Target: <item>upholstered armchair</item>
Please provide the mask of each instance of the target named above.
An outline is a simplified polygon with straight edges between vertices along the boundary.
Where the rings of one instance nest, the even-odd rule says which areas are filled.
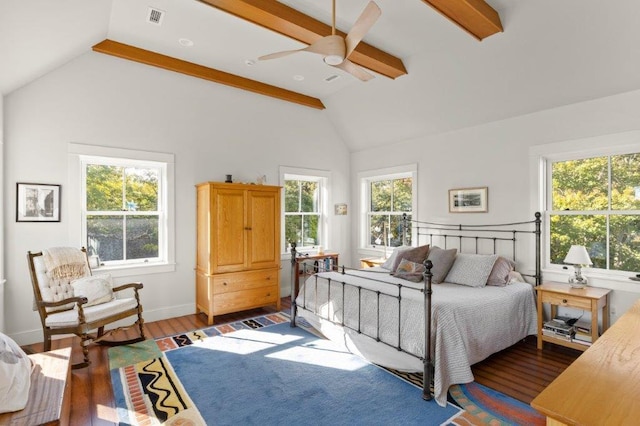
[[[142,314],[143,310],[140,303],[139,290],[143,288],[143,284],[138,282],[113,287],[109,274],[92,274],[85,249],[58,247],[39,252],[28,252],[28,260],[34,295],[34,309],[38,310],[43,328],[45,352],[51,349],[51,339],[52,335],[74,334],[80,338],[84,359],[82,363],[74,364],[72,368],[81,368],[89,365],[88,344],[97,343],[112,346],[137,342],[145,339]],[[118,331],[129,329],[137,326],[140,336],[133,339],[114,341],[105,339]],[[129,317],[135,317],[135,322],[127,326],[118,327],[105,331],[105,326]],[[121,296],[126,289],[133,289],[133,297]]]

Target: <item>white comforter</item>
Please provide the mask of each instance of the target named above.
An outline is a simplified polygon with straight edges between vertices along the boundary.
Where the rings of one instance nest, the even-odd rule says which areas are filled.
[[[400,288],[402,300],[401,304],[400,345],[402,349],[420,357],[424,356],[424,293],[415,290],[423,287],[422,283],[414,283],[391,276],[387,273],[362,270],[343,274],[336,272],[321,273],[311,277],[302,285],[296,303],[300,308],[297,313],[330,338],[341,342],[348,348],[377,364],[404,371],[423,371],[421,360],[394,349],[398,344],[398,302],[385,294],[397,296]],[[536,307],[532,285],[525,283],[513,283],[505,287],[487,287],[475,288],[454,284],[433,284],[432,313],[432,355],[435,361],[434,392],[437,403],[445,406],[449,385],[473,382],[471,365],[513,344],[528,335],[536,333]],[[337,328],[327,320],[342,322],[347,326],[372,336],[377,336],[377,323],[380,323],[380,340],[394,347],[390,347],[347,328]],[[344,296],[346,303],[343,308],[343,282],[363,287],[362,292],[353,287],[345,287]],[[377,318],[378,305],[376,291],[380,291],[380,314]],[[328,282],[331,282],[329,299],[327,295]],[[392,285],[373,281],[367,278],[383,281]],[[359,312],[358,298],[362,301]]]

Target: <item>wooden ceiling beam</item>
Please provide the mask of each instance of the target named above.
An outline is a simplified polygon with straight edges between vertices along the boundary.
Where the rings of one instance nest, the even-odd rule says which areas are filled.
[[[331,34],[331,26],[323,23],[275,0],[198,0],[201,2],[268,29],[309,45],[318,39]],[[352,62],[393,79],[406,74],[407,70],[400,59],[361,41],[349,58]],[[347,35],[344,33],[336,30],[336,34]]]
[[[499,14],[483,0],[423,0],[423,2],[429,5],[467,32],[476,38],[481,41],[485,38],[503,30]]]
[[[319,99],[253,80],[218,70],[171,57],[129,45],[107,39],[93,46],[94,51],[172,71],[248,91],[317,109],[324,109],[325,107]]]

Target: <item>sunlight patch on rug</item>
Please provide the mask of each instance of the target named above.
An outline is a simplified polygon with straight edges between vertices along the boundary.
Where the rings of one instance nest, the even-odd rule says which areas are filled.
[[[266,356],[270,358],[279,359],[294,362],[306,363],[327,368],[332,368],[350,371],[354,371],[371,364],[364,359],[357,357],[353,357],[352,354],[334,350],[330,341],[320,339],[309,344],[294,347],[271,354]],[[318,358],[317,351],[323,351],[322,357]]]

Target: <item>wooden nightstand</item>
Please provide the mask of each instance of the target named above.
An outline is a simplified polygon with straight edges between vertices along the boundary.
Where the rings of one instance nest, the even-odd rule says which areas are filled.
[[[383,258],[366,258],[364,259],[360,259],[361,264],[361,268],[373,267],[377,266],[381,266],[387,259]]]
[[[591,312],[591,327],[592,343],[596,341],[598,337],[598,320],[599,310],[602,309],[602,318],[603,334],[609,326],[609,297],[610,289],[606,289],[594,287],[586,287],[582,289],[573,288],[568,284],[552,282],[546,282],[536,288],[537,292],[538,328],[537,349],[543,349],[543,342],[548,342],[584,351],[589,347],[587,346],[569,341],[565,341],[551,336],[543,335],[542,331],[544,319],[543,303],[549,303],[551,308],[551,318],[555,318],[557,314],[557,310],[558,306],[567,307],[589,311]]]

